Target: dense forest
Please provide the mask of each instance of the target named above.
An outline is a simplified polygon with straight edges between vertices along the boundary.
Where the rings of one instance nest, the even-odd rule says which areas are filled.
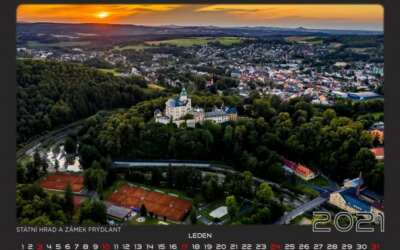
[[[174,125],[164,125],[156,123],[152,120],[153,111],[163,105],[165,98],[160,98],[142,102],[125,112],[120,112],[108,117],[96,115],[88,119],[79,134],[81,162],[85,168],[90,168],[92,163],[101,156],[109,156],[114,159],[176,159],[218,161],[228,164],[241,171],[247,170],[257,176],[276,181],[282,180],[281,162],[283,157],[305,164],[328,175],[337,181],[358,176],[362,171],[370,187],[379,191],[383,191],[383,163],[377,163],[373,154],[368,150],[376,143],[366,130],[378,119],[369,113],[383,111],[383,101],[355,102],[342,102],[338,105],[330,108],[315,106],[302,99],[293,99],[287,102],[281,101],[278,97],[260,98],[256,96],[245,101],[228,96],[199,95],[192,98],[193,104],[205,107],[223,104],[237,106],[242,117],[239,121],[222,124],[206,123],[197,125],[195,129],[189,128],[178,128]]]
[[[31,138],[58,127],[78,120],[89,116],[100,110],[122,107],[128,107],[146,99],[156,97],[156,94],[145,88],[146,84],[145,80],[141,78],[135,77],[124,78],[120,77],[116,77],[109,73],[105,73],[81,65],[52,62],[47,62],[35,60],[17,60],[17,143],[20,144],[25,142]]]
[[[78,222],[85,225],[102,224],[106,224],[106,207],[102,202],[88,199],[82,202],[80,211],[77,215],[73,200],[73,195],[70,185],[67,186],[63,195],[49,193],[45,191],[37,184],[17,185],[16,198],[16,204],[18,223],[25,225],[61,225],[70,224],[74,222]]]

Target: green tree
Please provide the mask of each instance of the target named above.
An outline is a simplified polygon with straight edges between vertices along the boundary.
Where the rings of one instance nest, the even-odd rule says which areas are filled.
[[[191,224],[196,224],[197,222],[197,213],[195,209],[194,208],[191,210],[190,217]]]
[[[140,214],[142,217],[146,217],[148,213],[147,210],[147,209],[143,203],[140,208]]]
[[[101,201],[97,201],[91,200],[88,199],[83,202],[80,209],[80,215],[79,220],[82,224],[85,220],[86,222],[90,221],[91,223],[98,224],[106,224],[107,216],[106,207]]]
[[[228,213],[231,219],[233,219],[237,216],[239,209],[235,196],[231,195],[232,196],[227,196],[225,201],[225,205],[226,205],[228,209]]]
[[[64,209],[66,213],[67,214],[69,219],[71,219],[74,211],[74,207],[73,196],[72,188],[70,183],[68,183],[65,189],[64,196]]]
[[[55,167],[56,173],[58,171],[60,166],[59,167],[59,162],[56,158],[54,165],[54,169]]]
[[[84,186],[89,190],[98,192],[100,195],[103,191],[106,180],[107,174],[107,172],[101,168],[97,167],[95,168],[91,168],[84,171]],[[97,165],[95,161],[93,165]]]
[[[26,182],[26,178],[27,170],[26,168],[22,163],[18,162],[16,167],[17,173],[17,183],[24,183]]]
[[[161,182],[162,178],[162,174],[161,171],[157,168],[152,168],[151,173],[151,184],[155,186],[159,186]]]
[[[249,171],[244,171],[242,175],[243,177],[242,190],[244,191],[242,195],[248,198],[249,198],[253,197],[254,189],[253,190],[254,186],[253,174]]]
[[[264,203],[264,204],[269,202],[274,196],[272,189],[268,183],[263,182],[263,183],[260,184],[256,192],[256,197],[259,202]]]
[[[66,153],[71,154],[75,154],[76,152],[76,148],[77,142],[72,137],[68,136],[65,140],[64,145]]]
[[[370,173],[374,168],[377,162],[374,155],[372,153],[368,148],[362,148],[356,153],[354,161],[352,165],[354,169],[353,175],[355,175],[360,172],[366,173]]]

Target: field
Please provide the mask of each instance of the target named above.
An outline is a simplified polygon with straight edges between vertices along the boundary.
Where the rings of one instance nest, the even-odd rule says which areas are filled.
[[[153,41],[148,41],[143,43],[139,43],[121,46],[115,46],[114,49],[118,51],[129,50],[141,51],[150,48],[162,45],[171,45],[179,47],[189,47],[194,46],[205,45],[212,42],[217,42],[223,45],[228,46],[241,43],[243,39],[238,37],[215,37],[217,38],[209,37],[193,37],[189,38],[181,38],[165,40]]]
[[[238,44],[242,42],[242,39],[238,37],[220,37],[216,39],[216,41],[223,45],[227,46],[235,44]]]
[[[70,41],[66,42],[50,43],[42,43],[35,41],[28,41],[27,44],[28,47],[32,48],[36,48],[55,47],[75,47],[86,46],[90,44],[90,42],[86,41]]]
[[[223,45],[231,45],[241,43],[242,39],[237,37],[220,37],[216,38],[208,37],[193,37],[191,38],[183,38],[166,40],[158,41],[150,41],[146,42],[146,44],[153,45],[160,45],[165,44],[172,45],[180,47],[189,47],[199,45],[205,45],[212,42],[217,42]]]
[[[60,173],[56,173],[49,175],[40,182],[40,186],[45,189],[56,190],[64,191],[68,183],[69,183],[73,192],[79,192],[83,190],[83,176],[73,175],[74,174]]]
[[[119,74],[116,69],[110,69],[98,68],[99,71],[106,73],[110,73],[114,75],[115,76]]]
[[[128,45],[120,47],[118,46],[114,47],[114,50],[122,51],[126,50],[130,50],[141,51],[148,48],[151,48],[151,46],[147,46],[144,44],[131,44],[133,45]]]
[[[290,36],[292,37],[287,37],[285,40],[289,42],[292,42],[306,44],[321,44],[323,43],[322,39],[316,38],[318,37],[308,36]]]
[[[149,83],[147,86],[151,89],[155,90],[160,91],[164,90],[165,88],[159,85],[153,83]]]

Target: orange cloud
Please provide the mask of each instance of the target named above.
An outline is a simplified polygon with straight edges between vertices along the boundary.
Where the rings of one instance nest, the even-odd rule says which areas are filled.
[[[21,4],[17,10],[17,21],[42,22],[71,22],[75,23],[94,22],[107,22],[112,23],[124,18],[133,16],[137,14],[160,12],[165,12],[173,10],[179,7],[179,5],[146,4]],[[99,18],[101,16],[104,18]]]

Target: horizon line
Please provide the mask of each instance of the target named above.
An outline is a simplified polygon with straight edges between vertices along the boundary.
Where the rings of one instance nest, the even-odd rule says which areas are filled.
[[[191,25],[168,24],[160,25],[133,24],[131,23],[108,23],[98,22],[100,23],[92,22],[63,22],[41,21],[38,22],[20,21],[17,20],[16,24],[60,24],[83,25],[117,25],[124,26],[122,25],[133,26],[156,27],[176,26],[177,27],[205,27],[228,28],[267,28],[290,29],[296,29],[317,30],[340,31],[356,31],[371,32],[375,32],[384,33],[384,29],[362,29],[348,28],[350,29],[342,28],[323,28],[325,27],[318,28],[314,28],[306,27],[302,25],[295,27],[274,26],[258,25],[229,26],[229,25],[225,26],[208,24],[208,25],[195,24]]]

